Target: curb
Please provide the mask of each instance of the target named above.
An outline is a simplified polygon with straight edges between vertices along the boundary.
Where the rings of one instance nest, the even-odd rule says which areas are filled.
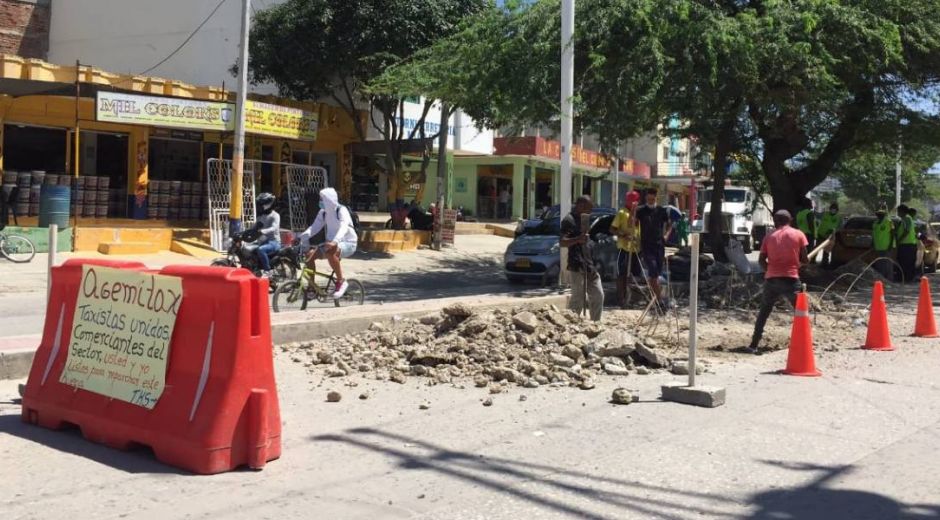
[[[31,368],[36,349],[22,349],[4,352],[0,352],[0,380],[15,379],[21,379],[27,377]]]
[[[323,339],[330,337],[358,333],[368,330],[372,323],[391,320],[395,317],[406,318],[417,318],[436,312],[448,304],[466,300],[461,298],[447,298],[438,300],[426,300],[435,304],[418,310],[403,312],[377,305],[360,307],[366,310],[366,314],[361,316],[321,319],[305,314],[283,322],[272,324],[272,339],[274,345]],[[36,348],[21,348],[0,352],[0,380],[22,379],[29,375],[34,356],[42,339],[39,335],[35,340]],[[568,295],[552,295],[523,298],[515,297],[507,297],[491,302],[467,303],[468,307],[476,311],[488,310],[507,307],[516,308],[528,308],[554,305],[565,307],[568,301]]]

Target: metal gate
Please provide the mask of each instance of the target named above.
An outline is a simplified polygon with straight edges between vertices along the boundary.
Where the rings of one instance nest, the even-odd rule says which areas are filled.
[[[289,218],[290,229],[295,232],[303,231],[311,224],[315,213],[318,209],[318,197],[319,191],[327,186],[327,172],[324,168],[309,166],[283,163],[286,171],[288,194]]]
[[[232,160],[208,159],[207,164],[209,218],[211,245],[216,251],[224,252],[229,234],[229,216],[231,205],[230,189],[232,170]],[[256,219],[255,206],[254,164],[250,161],[245,161],[243,171],[243,224],[247,228],[253,225]]]
[[[317,209],[317,196],[320,190],[327,187],[327,172],[324,168],[283,162],[247,160],[244,162],[243,185],[243,222],[246,229],[256,222],[255,203],[256,192],[255,183],[255,172],[260,172],[262,163],[281,167],[287,186],[287,199],[280,201],[287,204],[286,220],[282,218],[282,228],[287,226],[294,232],[304,231],[310,224]],[[208,195],[211,242],[212,247],[221,253],[225,251],[229,232],[230,188],[232,165],[232,160],[208,159],[207,164]]]

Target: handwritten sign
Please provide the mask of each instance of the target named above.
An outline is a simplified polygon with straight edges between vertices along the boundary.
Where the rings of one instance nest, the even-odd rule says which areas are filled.
[[[141,406],[152,410],[163,392],[172,336],[177,314],[182,300],[182,283],[180,278],[85,265],[83,271],[69,343],[67,363],[59,382]]]

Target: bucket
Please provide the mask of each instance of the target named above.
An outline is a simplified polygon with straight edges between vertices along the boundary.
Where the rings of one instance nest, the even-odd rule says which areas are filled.
[[[17,216],[28,216],[29,212],[29,205],[28,201],[24,202],[17,202],[14,206]]]
[[[95,216],[98,218],[106,218],[108,215],[108,206],[106,205],[100,205],[96,206]]]
[[[86,204],[95,204],[97,201],[97,193],[95,190],[91,190],[85,189],[83,199]]]
[[[172,195],[177,195],[181,194],[182,188],[182,181],[172,181],[171,184],[171,188],[169,193]]]
[[[96,211],[96,204],[90,204],[86,203],[83,207],[82,216],[87,218],[90,217],[95,217]]]
[[[2,176],[2,185],[16,185],[17,181],[17,172],[13,171],[5,171]]]
[[[88,190],[96,190],[98,186],[98,177],[90,176],[85,177],[85,188]]]
[[[70,198],[71,187],[54,185],[44,185],[41,191],[39,210],[39,227],[48,227],[52,224],[57,225],[61,230],[69,226]]]
[[[71,205],[71,209],[70,212],[72,216],[76,216],[80,217],[83,213],[84,205],[83,203],[78,203]]]
[[[69,186],[71,187],[75,185],[75,178],[69,175],[59,175],[59,185],[65,186]]]
[[[44,171],[32,171],[31,174],[31,185],[33,186],[42,185],[44,181],[46,174]]]
[[[22,203],[29,203],[30,193],[30,189],[27,185],[25,188],[20,186],[17,196],[17,202]],[[22,214],[25,215],[25,213]]]
[[[37,201],[36,203],[30,202],[29,205],[29,211],[28,215],[32,217],[33,216],[38,216],[39,210],[39,204]]]
[[[166,219],[168,214],[168,208],[165,206],[159,206],[157,209],[159,219]]]
[[[59,175],[51,174],[46,174],[43,184],[48,185],[58,185],[60,176]]]
[[[156,219],[158,216],[158,208],[155,206],[148,206],[147,211],[147,218],[152,219]]]
[[[28,189],[31,184],[31,173],[27,172],[19,172],[17,176],[17,185],[21,187],[21,189],[25,188]]]
[[[110,193],[107,191],[101,191],[100,189],[96,192],[96,202],[99,204],[107,204],[110,199]]]
[[[40,200],[41,191],[42,185],[32,185],[29,190],[29,202],[32,204],[38,204]]]
[[[99,190],[106,190],[109,188],[110,184],[110,177],[98,177],[97,184]]]

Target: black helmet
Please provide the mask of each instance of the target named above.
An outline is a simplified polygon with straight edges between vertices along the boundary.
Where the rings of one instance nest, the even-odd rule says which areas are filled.
[[[276,199],[274,195],[270,193],[265,192],[260,194],[256,197],[256,206],[259,213],[264,214],[268,214],[273,210]]]

